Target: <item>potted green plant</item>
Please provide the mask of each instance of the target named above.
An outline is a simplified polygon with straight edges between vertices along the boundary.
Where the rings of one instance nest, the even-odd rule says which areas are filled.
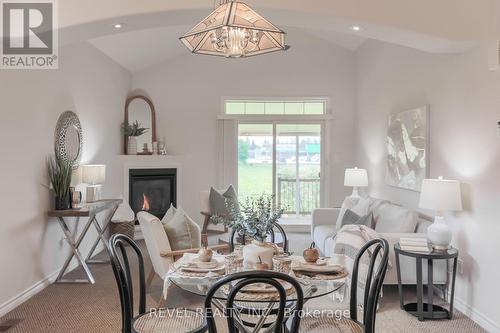
[[[73,169],[73,162],[68,160],[60,159],[54,157],[50,157],[47,161],[49,179],[53,189],[55,196],[55,210],[63,210],[71,208],[70,191],[71,180]]]
[[[262,195],[257,198],[248,199],[239,207],[235,203],[228,207],[229,216],[221,216],[215,215],[210,218],[214,224],[223,223],[226,227],[231,228],[241,235],[244,234],[254,240],[251,244],[247,244],[243,248],[244,267],[253,268],[259,262],[265,263],[272,268],[272,259],[275,249],[274,245],[267,243],[266,239],[273,228],[273,224],[276,223],[283,214],[284,209],[279,207],[274,207],[273,202],[274,195]]]
[[[140,123],[136,121],[132,124],[127,123],[129,122],[124,122],[122,125],[122,130],[123,134],[127,137],[127,154],[130,155],[136,155],[137,153],[137,137],[147,132],[148,128],[146,128],[142,127]]]

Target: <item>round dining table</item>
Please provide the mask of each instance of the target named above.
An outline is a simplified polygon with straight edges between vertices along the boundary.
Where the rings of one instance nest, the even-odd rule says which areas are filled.
[[[274,331],[276,325],[282,325],[282,332],[288,332],[286,325],[289,316],[285,316],[284,323],[276,323],[273,319],[273,308],[277,307],[279,300],[275,298],[263,297],[257,293],[238,293],[235,299],[237,307],[246,311],[235,312],[235,321],[237,328],[240,332],[270,332]],[[347,289],[343,288],[346,284],[346,278],[327,280],[319,280],[308,278],[297,278],[302,287],[304,296],[304,303],[311,299],[320,297],[337,292],[340,301],[342,301]],[[183,276],[171,276],[170,281],[179,288],[193,294],[203,297],[205,297],[212,285],[223,276],[206,278],[201,280]],[[213,305],[223,314],[229,292],[220,287],[213,297]],[[293,313],[297,296],[295,292],[291,292],[287,297],[287,314]],[[252,318],[248,317],[250,313]]]

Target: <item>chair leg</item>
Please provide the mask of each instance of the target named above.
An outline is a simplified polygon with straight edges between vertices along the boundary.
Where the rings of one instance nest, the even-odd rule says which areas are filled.
[[[149,289],[154,278],[156,274],[156,272],[155,272],[153,267],[151,267],[146,283],[146,289]]]

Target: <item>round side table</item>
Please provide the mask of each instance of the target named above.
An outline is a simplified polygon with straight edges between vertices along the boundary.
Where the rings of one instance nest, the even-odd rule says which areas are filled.
[[[394,247],[397,270],[398,286],[400,301],[400,308],[415,316],[421,321],[425,319],[451,319],[453,315],[453,308],[455,281],[457,268],[458,250],[453,247],[445,251],[434,251],[430,248],[428,252],[415,252],[402,250],[399,243],[395,243]],[[449,306],[449,310],[441,306],[433,304],[434,289],[433,280],[433,260],[448,260],[453,258],[453,271],[451,281],[451,292]],[[416,258],[417,302],[404,304],[404,300],[399,259],[400,255]],[[423,302],[422,260],[427,259],[428,270],[427,297],[427,302]]]

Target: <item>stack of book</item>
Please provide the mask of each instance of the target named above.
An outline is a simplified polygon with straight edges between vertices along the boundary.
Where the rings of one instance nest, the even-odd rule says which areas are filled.
[[[418,252],[430,252],[430,249],[426,238],[400,238],[399,242],[400,246],[401,249],[405,251]]]

